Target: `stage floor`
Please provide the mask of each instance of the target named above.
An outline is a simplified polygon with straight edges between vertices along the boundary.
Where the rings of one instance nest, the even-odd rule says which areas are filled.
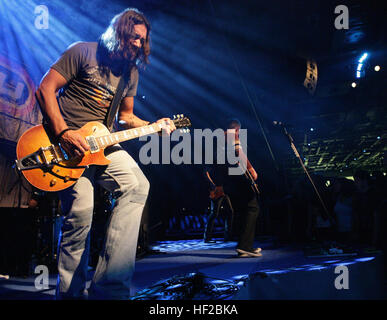
[[[321,256],[309,257],[305,252],[305,245],[275,245],[270,239],[257,241],[255,245],[262,248],[262,257],[239,258],[235,250],[236,242],[223,242],[219,239],[214,243],[205,243],[200,239],[192,240],[179,240],[158,242],[152,246],[154,253],[148,254],[137,260],[132,282],[132,295],[135,299],[142,291],[142,296],[146,295],[147,288],[177,276],[183,277],[189,274],[198,273],[216,283],[228,283],[239,289],[245,284],[249,276],[258,272],[269,274],[282,274],[287,272],[321,270],[340,265],[347,265],[365,262],[372,260],[382,253],[378,252],[371,253],[358,250],[344,256],[336,254]],[[0,300],[16,300],[20,299],[37,300],[48,300],[53,299],[55,290],[56,274],[50,274],[49,289],[35,289],[35,277],[0,279]],[[228,297],[219,299],[232,299],[232,295]],[[91,277],[94,270],[90,270]]]

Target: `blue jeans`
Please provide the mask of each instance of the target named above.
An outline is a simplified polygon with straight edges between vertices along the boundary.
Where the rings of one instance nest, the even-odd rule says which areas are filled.
[[[64,218],[62,228],[62,235],[59,246],[58,269],[57,298],[62,299],[71,299],[84,297],[86,286],[90,240],[90,231],[92,222],[94,202],[94,187],[96,183],[116,195],[116,201],[108,223],[104,243],[89,291],[89,299],[126,299],[130,297],[130,285],[135,263],[138,235],[142,213],[149,191],[149,183],[139,167],[132,157],[117,144],[105,150],[105,155],[112,162],[107,166],[89,166],[73,187],[64,190],[59,193]]]

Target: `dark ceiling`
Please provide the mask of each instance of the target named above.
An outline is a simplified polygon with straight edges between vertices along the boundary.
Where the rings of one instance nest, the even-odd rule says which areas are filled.
[[[371,171],[386,171],[386,155],[387,99],[385,87],[386,83],[386,29],[387,13],[386,8],[381,2],[355,1],[348,2],[318,1],[322,5],[311,8],[311,15],[300,18],[299,14],[310,8],[304,6],[304,10],[289,11],[289,20],[302,21],[303,30],[294,31],[294,38],[299,40],[295,46],[298,54],[306,53],[304,57],[317,61],[318,75],[316,91],[307,97],[296,96],[287,106],[294,111],[289,118],[293,126],[289,129],[292,133],[299,151],[304,156],[306,166],[312,170],[330,175],[352,175],[355,170],[360,169]],[[338,4],[347,4],[349,11],[349,30],[336,30],[333,26],[332,8]],[[364,76],[359,80],[354,77],[359,58],[364,52],[368,52],[369,58],[366,63]],[[289,154],[285,166],[295,173],[300,173],[300,166],[293,154]],[[289,4],[302,7],[303,1],[288,1]],[[373,68],[376,64],[382,66],[382,70],[376,73]],[[353,81],[357,82],[356,89],[350,86]]]
[[[249,130],[249,141],[255,142],[252,153],[263,169],[275,164],[295,174],[300,174],[301,168],[280,128],[271,126],[272,120],[278,120],[288,124],[288,131],[291,135],[308,168],[326,175],[352,175],[355,170],[386,171],[386,153],[387,101],[386,93],[387,41],[386,37],[387,23],[386,3],[368,1],[310,1],[293,0],[289,1],[199,1],[194,3],[186,0],[185,5],[200,13],[198,20],[226,42],[224,54],[230,54],[235,64],[236,77],[240,77],[239,95],[245,104],[247,112],[238,114]],[[318,69],[317,86],[313,94],[309,93],[303,85],[307,60],[315,60]],[[334,13],[335,6],[345,4],[349,11],[349,29],[336,30],[334,20],[339,15]],[[359,57],[366,51],[369,56],[365,64],[363,77],[356,80],[355,75]],[[375,64],[382,66],[379,72],[374,71]],[[353,81],[358,82],[355,89],[350,85]]]
[[[262,171],[282,167],[290,174],[303,175],[301,167],[281,129],[272,125],[273,120],[284,122],[309,170],[328,175],[351,176],[358,168],[370,171],[386,171],[386,139],[387,115],[386,111],[387,27],[387,5],[379,1],[338,1],[328,0],[310,1],[300,0],[278,1],[217,1],[213,0],[155,1],[149,0],[141,2],[140,9],[150,13],[154,21],[162,20],[160,12],[176,20],[177,28],[173,29],[175,43],[169,44],[170,58],[169,65],[193,81],[203,81],[203,85],[214,91],[213,82],[218,78],[222,85],[217,95],[232,107],[225,108],[225,103],[211,103],[204,99],[205,110],[190,108],[190,102],[184,101],[196,127],[217,127],[222,116],[238,116],[249,132],[249,155]],[[198,58],[204,61],[210,58],[211,48],[216,52],[207,72],[196,77],[193,72],[184,68],[190,58],[182,59],[174,54],[173,44],[183,46],[191,54],[203,54]],[[304,86],[307,61],[315,61],[318,69],[316,90],[311,94]],[[349,13],[349,29],[336,30],[334,22],[338,15],[334,12],[337,5],[346,5]],[[224,80],[220,76],[212,78],[214,61],[225,70],[231,70],[232,79]],[[369,56],[363,68],[364,72],[362,79],[356,79],[355,74],[359,57],[366,51]],[[191,44],[187,38],[198,39],[200,33],[205,34],[209,40]],[[382,70],[375,72],[373,68],[379,64]],[[353,81],[358,82],[355,89],[350,85]],[[153,33],[158,34],[157,23]]]
[[[266,186],[271,185],[283,186],[282,177],[305,177],[299,162],[292,150],[282,128],[273,125],[273,121],[282,121],[294,140],[295,145],[308,169],[326,176],[352,176],[357,169],[386,172],[387,82],[387,18],[386,4],[379,1],[287,0],[131,0],[81,0],[74,2],[59,0],[41,0],[49,7],[52,20],[49,30],[34,30],[31,19],[22,19],[20,7],[10,6],[12,15],[0,10],[13,33],[0,32],[0,42],[7,39],[9,57],[26,65],[31,78],[37,83],[56,58],[74,41],[95,41],[106,27],[113,16],[129,6],[137,7],[144,12],[152,23],[152,45],[151,64],[141,74],[135,104],[135,114],[149,121],[183,112],[190,117],[194,128],[216,128],[224,124],[224,120],[232,116],[241,119],[242,127],[248,129],[248,156]],[[160,212],[163,204],[190,201],[192,206],[198,205],[198,199],[208,198],[202,167],[190,165],[171,165],[142,166],[157,192],[161,184],[165,192],[157,194],[156,209]],[[337,5],[346,5],[349,12],[349,29],[336,30],[334,22],[338,15],[334,12]],[[307,74],[307,63],[312,61],[317,65],[316,86],[312,93],[303,85]],[[365,51],[369,55],[363,67],[363,77],[359,79],[355,77],[358,60]],[[14,144],[0,141],[2,154],[13,155]],[[379,72],[374,71],[375,64],[382,66]],[[31,10],[27,6],[25,14],[29,16]],[[138,147],[134,142],[127,149]],[[355,80],[358,86],[350,87]]]
[[[386,172],[386,135],[387,115],[386,111],[387,45],[387,5],[377,1],[289,0],[285,1],[247,0],[191,0],[91,1],[81,0],[75,3],[54,0],[41,2],[49,6],[51,15],[58,20],[46,33],[39,33],[39,41],[53,40],[43,53],[39,45],[32,46],[39,72],[33,75],[38,80],[64,49],[74,40],[95,41],[115,14],[129,6],[137,7],[147,15],[152,23],[152,47],[151,64],[141,77],[136,104],[136,113],[145,117],[184,113],[190,116],[194,128],[219,127],[224,119],[231,116],[238,117],[248,131],[249,157],[261,173],[280,167],[295,175],[303,173],[281,128],[271,125],[274,120],[284,122],[308,168],[326,175],[351,175],[357,169]],[[303,84],[306,76],[307,61],[315,61],[317,67],[316,90],[311,94]],[[347,5],[349,13],[349,29],[336,30],[334,22],[338,15],[334,11],[337,5]],[[360,79],[355,78],[358,59],[366,51],[369,55],[364,66],[364,76]],[[376,73],[373,68],[378,64],[382,69]],[[353,81],[357,82],[356,88],[350,87]],[[24,39],[27,47],[32,41]],[[55,26],[63,27],[59,32]]]

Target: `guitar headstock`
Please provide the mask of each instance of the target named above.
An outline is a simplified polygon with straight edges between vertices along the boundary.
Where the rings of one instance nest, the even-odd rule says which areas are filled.
[[[180,115],[174,115],[172,119],[177,129],[181,128],[183,132],[189,132],[188,126],[189,128],[191,125],[190,119],[182,114],[178,114]]]

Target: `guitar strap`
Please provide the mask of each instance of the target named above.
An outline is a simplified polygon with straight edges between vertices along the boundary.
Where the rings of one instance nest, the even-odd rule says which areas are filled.
[[[111,103],[110,108],[105,120],[105,123],[110,132],[112,132],[114,121],[118,108],[119,105],[122,99],[122,95],[126,82],[127,84],[128,75],[128,71],[129,63],[125,64],[124,69],[121,76],[114,96]]]

